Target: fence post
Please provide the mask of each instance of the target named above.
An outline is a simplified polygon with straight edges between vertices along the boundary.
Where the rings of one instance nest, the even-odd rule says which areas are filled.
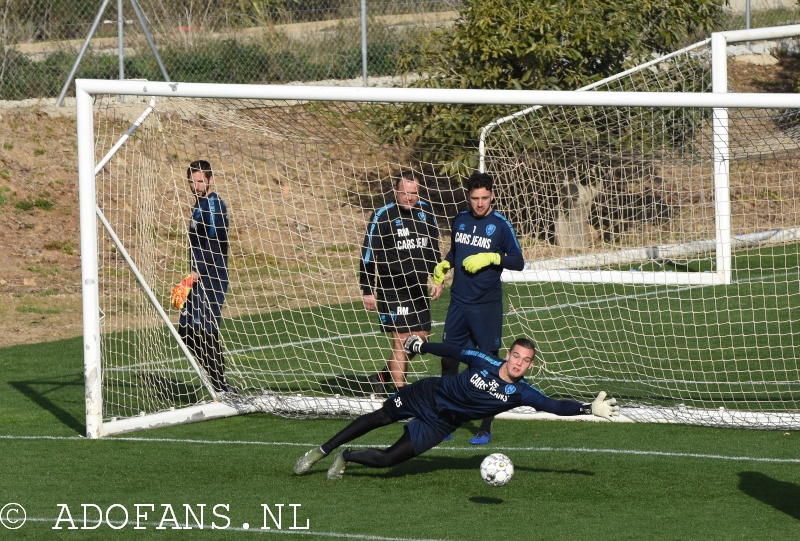
[[[366,4],[366,0],[361,0],[361,10],[362,56],[362,70],[363,86],[368,86],[367,61],[367,27]]]

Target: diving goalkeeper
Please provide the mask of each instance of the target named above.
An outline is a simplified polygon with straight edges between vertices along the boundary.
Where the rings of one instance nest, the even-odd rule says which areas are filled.
[[[380,409],[356,419],[326,443],[309,451],[297,460],[293,470],[297,474],[304,474],[317,462],[339,447],[377,428],[408,419],[414,419],[404,425],[403,435],[388,449],[343,450],[336,455],[326,475],[331,479],[341,479],[348,461],[376,468],[390,467],[418,456],[441,442],[464,422],[495,415],[519,406],[530,406],[538,410],[565,416],[590,414],[610,420],[620,414],[615,398],[606,398],[606,393],[601,391],[591,403],[551,399],[524,379],[524,375],[533,365],[535,350],[533,343],[526,338],[519,338],[513,343],[504,360],[486,351],[425,342],[415,334],[405,341],[405,349],[410,358],[417,353],[430,353],[441,357],[448,356],[459,360],[468,366],[456,376],[425,378],[403,387],[385,401]]]
[[[180,312],[179,332],[187,346],[206,371],[214,389],[219,392],[236,392],[227,382],[224,373],[224,362],[219,335],[221,312],[229,282],[227,261],[228,251],[228,230],[229,222],[225,203],[213,190],[215,181],[210,163],[205,160],[192,161],[187,170],[187,177],[190,188],[196,198],[189,225],[189,237],[191,249],[191,274],[172,289],[171,302]]]

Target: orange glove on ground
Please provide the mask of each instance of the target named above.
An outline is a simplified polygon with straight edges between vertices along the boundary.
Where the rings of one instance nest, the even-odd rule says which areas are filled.
[[[191,276],[188,276],[177,285],[173,289],[170,297],[170,301],[176,309],[181,309],[185,303],[191,291],[192,287],[196,280]]]

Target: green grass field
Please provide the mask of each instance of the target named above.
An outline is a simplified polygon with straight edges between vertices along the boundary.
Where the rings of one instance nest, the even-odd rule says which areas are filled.
[[[331,437],[347,420],[293,420],[259,414],[160,429],[97,440],[82,438],[85,431],[81,339],[77,339],[0,349],[0,515],[8,526],[21,516],[11,503],[23,506],[28,520],[16,531],[0,526],[0,539],[242,539],[255,534],[293,536],[308,539],[423,540],[560,539],[649,539],[756,540],[800,538],[800,433],[645,424],[496,421],[494,442],[481,449],[466,443],[476,426],[465,426],[451,439],[423,456],[392,469],[374,470],[351,464],[340,482],[326,479],[327,459],[302,478],[292,475],[292,465],[300,454]],[[630,288],[621,286],[549,285],[528,286],[549,289],[538,301],[516,307],[519,313],[562,312],[543,333],[554,333],[559,326],[610,315],[629,319],[640,313],[639,327],[651,302],[664,306],[662,319],[648,324],[694,329],[688,348],[717,340],[709,328],[746,329],[761,326],[769,330],[781,320],[793,321],[796,277],[754,281],[757,263],[764,265],[765,252],[752,251],[737,258],[737,299],[749,288],[768,288],[772,293],[758,297],[769,305],[749,311],[764,316],[760,321],[731,321],[731,313],[714,312],[709,305],[732,299],[723,288]],[[481,481],[477,467],[484,456],[497,450],[510,456],[516,467],[515,477],[506,487],[492,488]],[[796,363],[794,350],[748,344],[735,362],[757,365],[766,351],[778,352],[784,363]],[[389,446],[403,431],[398,424],[376,431],[354,442],[354,446]],[[107,520],[95,529],[83,529],[83,504],[99,506]],[[773,261],[784,257],[784,269],[796,271],[796,247],[784,253],[769,249]],[[367,356],[383,357],[378,336],[367,334]],[[197,522],[185,513],[187,504],[198,519],[202,508],[204,529],[172,529]],[[364,328],[357,322],[335,317],[341,334]],[[624,404],[627,396],[613,388],[627,382],[625,373],[606,383]],[[696,362],[725,364],[702,346]],[[694,314],[705,313],[706,329],[686,320],[689,306]],[[599,325],[584,340],[609,340],[610,334]],[[269,340],[281,345],[287,329],[269,328]],[[98,510],[88,505],[88,528],[97,525]],[[442,321],[446,302],[435,308],[434,320]],[[320,355],[331,352],[331,342],[319,343]],[[77,529],[69,529],[65,505]],[[512,333],[525,330],[510,319]],[[630,383],[625,391],[634,396],[636,387]],[[587,288],[596,298],[587,302]]]
[[[17,503],[26,508],[27,522],[16,531],[2,529],[2,539],[125,539],[180,538],[239,539],[255,534],[281,534],[311,539],[477,540],[512,538],[529,539],[797,539],[800,534],[800,433],[654,425],[497,421],[495,441],[484,449],[467,445],[472,427],[461,428],[450,442],[392,470],[371,470],[352,464],[341,481],[326,480],[327,459],[302,478],[292,475],[292,464],[301,453],[331,436],[346,420],[288,420],[266,415],[253,415],[168,428],[101,440],[82,439],[84,407],[80,339],[0,349],[0,372],[4,381],[0,401],[0,504]],[[478,464],[489,451],[502,451],[513,459],[517,472],[508,486],[494,489],[479,480]],[[62,508],[66,503],[78,528],[82,527],[82,504],[94,504],[110,512],[112,523],[119,528],[126,507],[131,522],[117,531],[104,524],[94,530],[68,530],[69,522],[60,521],[61,530],[53,530]],[[184,503],[199,513],[199,504],[206,504],[205,525],[229,526],[223,530],[157,530],[166,508],[170,504],[181,526],[185,524]],[[392,425],[356,441],[358,445],[387,445],[398,437],[402,427]],[[277,504],[285,504],[280,531],[267,514],[265,526],[263,503],[277,516]],[[136,504],[154,504],[154,510],[135,528]],[[291,530],[294,521],[289,504],[297,504],[297,526],[309,526],[308,530]],[[228,505],[216,510],[226,518],[212,516],[216,504]]]

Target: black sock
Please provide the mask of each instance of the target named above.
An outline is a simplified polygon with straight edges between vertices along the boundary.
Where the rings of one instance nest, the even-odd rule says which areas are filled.
[[[490,417],[488,417],[483,419],[479,428],[479,432],[482,431],[487,433],[491,433],[493,420],[494,420],[494,416]]]
[[[379,374],[379,376],[384,385],[387,392],[392,392],[388,386],[391,385],[396,391],[396,386],[394,386],[394,382],[387,363]]]
[[[320,448],[327,453],[377,428],[390,424],[394,422],[385,410],[382,408],[373,412],[361,416],[354,420],[327,442],[326,441]]]
[[[384,450],[376,449],[348,450],[344,451],[343,456],[344,460],[348,462],[354,462],[365,466],[377,468],[387,467],[391,467],[415,457],[416,455],[408,432],[404,431],[403,436],[394,444],[390,447]]]

